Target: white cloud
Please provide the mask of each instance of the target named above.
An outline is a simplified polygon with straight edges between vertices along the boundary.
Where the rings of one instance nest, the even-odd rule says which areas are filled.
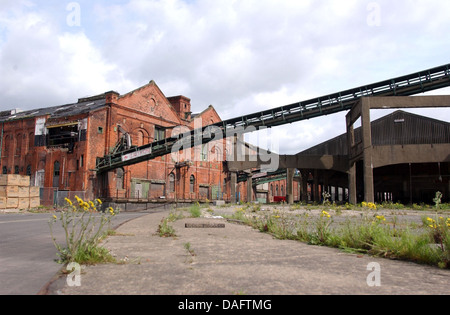
[[[380,26],[372,26],[367,23],[369,1],[353,0],[349,1],[329,0],[318,1],[262,0],[217,1],[145,0],[77,1],[81,9],[81,27],[68,27],[65,23],[67,14],[66,3],[53,6],[46,1],[24,1],[1,1],[0,6],[0,63],[2,92],[0,96],[0,106],[30,108],[71,102],[80,97],[112,90],[125,93],[154,79],[167,96],[182,94],[192,99],[193,110],[199,112],[212,103],[222,118],[230,118],[308,99],[432,67],[449,62],[450,37],[449,2],[438,0],[421,0],[375,1],[380,7]],[[294,153],[344,132],[342,117],[341,114],[276,128],[279,136],[288,140],[281,143],[281,149]],[[447,108],[439,112],[440,117],[449,117]]]

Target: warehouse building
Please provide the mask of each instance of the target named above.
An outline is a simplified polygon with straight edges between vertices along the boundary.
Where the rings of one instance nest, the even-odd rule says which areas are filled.
[[[221,121],[220,117],[212,106],[207,107],[204,111],[198,114],[192,114],[190,99],[184,96],[166,97],[153,80],[146,85],[123,95],[113,91],[92,97],[80,98],[76,103],[21,112],[17,110],[0,112],[1,143],[0,148],[0,169],[2,174],[17,174],[30,176],[31,185],[41,187],[41,204],[50,205],[63,201],[65,197],[72,198],[76,195],[85,199],[102,198],[106,200],[148,201],[221,199],[228,197],[223,188],[227,182],[227,175],[223,169],[223,146],[210,143],[190,153],[164,156],[157,159],[118,169],[100,176],[95,171],[97,158],[128,147],[139,146],[170,136],[175,127],[182,127],[192,130],[195,124],[207,125]]]

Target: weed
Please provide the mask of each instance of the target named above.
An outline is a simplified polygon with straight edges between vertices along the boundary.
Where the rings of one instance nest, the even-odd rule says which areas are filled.
[[[398,223],[398,217],[394,216],[389,223],[384,216],[376,214],[369,216],[366,212],[362,212],[360,217],[352,218],[342,223],[334,225],[333,217],[326,211],[321,211],[318,216],[307,212],[300,215],[291,215],[277,210],[263,215],[255,215],[251,218],[246,217],[244,209],[240,207],[232,217],[238,218],[245,223],[265,233],[269,233],[278,239],[288,239],[301,241],[314,245],[321,245],[339,248],[347,252],[365,253],[371,255],[390,258],[406,260],[433,265],[442,268],[450,268],[450,218],[438,217],[434,219],[425,217],[422,219],[423,225]]]
[[[201,208],[199,203],[198,202],[190,206],[189,211],[192,217],[196,218],[200,217],[202,213]]]
[[[188,243],[184,243],[184,247],[188,254],[192,256],[196,256],[196,254],[194,250],[192,248],[190,242],[186,242]]]
[[[169,224],[169,219],[167,218],[163,218],[161,221],[161,222],[158,227],[157,232],[158,233],[160,237],[174,237],[176,236],[174,228]]]
[[[58,263],[65,263],[76,262],[80,264],[89,264],[105,262],[111,262],[112,256],[108,254],[107,250],[99,246],[100,241],[110,233],[110,222],[112,217],[118,213],[118,209],[109,208],[103,213],[99,213],[97,209],[101,207],[101,202],[98,198],[94,201],[84,201],[75,195],[76,201],[75,205],[71,200],[65,198],[66,204],[59,215],[59,220],[63,228],[65,237],[65,245],[59,244],[53,234],[53,226],[58,220],[57,216],[53,215],[49,222],[50,231],[53,242],[58,252],[59,259]]]

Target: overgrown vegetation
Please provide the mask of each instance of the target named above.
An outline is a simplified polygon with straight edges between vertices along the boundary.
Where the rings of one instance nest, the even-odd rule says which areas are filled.
[[[110,224],[112,217],[118,214],[119,210],[110,207],[103,212],[99,211],[102,203],[98,198],[94,201],[85,201],[75,195],[76,203],[66,198],[65,200],[66,204],[59,213],[59,218],[57,215],[53,215],[49,222],[51,236],[59,257],[58,262],[64,264],[75,262],[79,264],[95,264],[100,263],[113,262],[114,259],[107,249],[100,246],[101,240],[107,235],[111,233],[111,229]],[[54,238],[53,227],[58,221],[64,230],[65,240],[62,245]]]
[[[170,222],[169,218],[163,218],[161,221],[161,222],[158,227],[157,232],[158,233],[160,237],[176,237],[175,230],[169,223]]]
[[[305,211],[301,214],[292,214],[292,207],[287,211],[274,210],[255,213],[248,209],[241,207],[236,210],[231,218],[245,223],[263,232],[268,233],[279,239],[297,240],[313,245],[328,246],[338,248],[348,252],[362,253],[382,257],[407,260],[437,266],[441,268],[450,268],[450,218],[436,214],[432,217],[424,216],[421,223],[399,223],[395,215],[388,221],[384,215],[379,215],[377,210],[385,206],[365,203],[356,206],[352,206],[350,210],[358,210],[359,216],[340,218],[342,212],[349,208],[348,204],[344,206],[327,207],[316,205],[313,214],[312,208],[304,207]],[[397,203],[391,209],[405,209]]]
[[[189,211],[192,217],[196,218],[200,217],[202,213],[200,204],[197,202],[190,206]]]

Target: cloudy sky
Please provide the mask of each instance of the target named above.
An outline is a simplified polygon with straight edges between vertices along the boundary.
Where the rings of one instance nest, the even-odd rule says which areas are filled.
[[[343,0],[99,0],[95,1],[35,0],[0,0],[0,110],[19,108],[24,110],[76,102],[78,98],[114,90],[123,94],[154,80],[167,96],[184,95],[192,99],[193,112],[200,112],[212,103],[223,120],[319,96],[450,63],[450,0],[397,0],[391,1]],[[279,153],[293,154],[345,132],[345,112],[335,115],[272,129],[272,136],[279,140]],[[416,112],[449,122],[450,109],[415,110]],[[374,120],[390,111],[371,111]],[[430,94],[450,94],[450,89],[441,89]]]

